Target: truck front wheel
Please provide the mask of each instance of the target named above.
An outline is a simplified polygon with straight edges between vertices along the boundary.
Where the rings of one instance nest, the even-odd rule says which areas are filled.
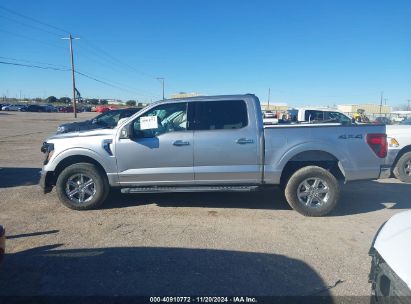
[[[84,210],[95,209],[103,203],[109,192],[109,185],[106,177],[97,166],[89,163],[78,163],[66,167],[60,174],[57,180],[56,187],[57,195],[62,203],[69,208],[76,210]]]
[[[316,217],[326,215],[334,209],[338,201],[340,192],[338,181],[329,171],[317,166],[308,166],[298,170],[293,174],[292,174],[285,187],[285,196],[287,201],[292,208],[304,216],[311,216]]]

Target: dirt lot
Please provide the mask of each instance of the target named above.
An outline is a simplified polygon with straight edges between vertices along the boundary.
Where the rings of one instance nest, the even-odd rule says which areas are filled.
[[[24,113],[0,112],[0,221],[7,229],[7,256],[0,270],[0,295],[209,295],[310,295],[314,294],[349,295],[369,295],[368,276],[370,261],[367,253],[375,233],[382,223],[398,212],[411,207],[411,186],[392,180],[353,183],[345,186],[339,206],[330,216],[322,218],[306,218],[293,211],[282,199],[279,191],[244,194],[190,194],[122,195],[114,192],[101,210],[81,212],[69,210],[59,203],[54,192],[44,196],[36,184],[43,157],[40,151],[41,143],[63,122],[72,120],[72,114]],[[92,113],[80,113],[79,120],[90,118]]]

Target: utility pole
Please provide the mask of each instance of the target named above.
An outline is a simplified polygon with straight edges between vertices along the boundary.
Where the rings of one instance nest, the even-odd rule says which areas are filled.
[[[270,110],[269,105],[270,107],[270,89],[269,87],[268,94],[268,109],[266,110]]]
[[[380,105],[379,114],[381,115],[382,114],[382,110],[383,96],[383,90],[381,93],[380,101]]]
[[[163,77],[157,77],[156,79],[161,82],[162,86],[162,100],[165,100],[165,78]]]
[[[410,111],[410,104],[411,100],[407,100],[408,104],[407,107],[407,111]]]
[[[73,38],[71,34],[68,36],[70,37],[64,38],[61,39],[68,40],[69,40],[70,47],[71,61],[72,80],[73,99],[73,107],[74,117],[77,118],[76,101],[76,93],[75,78],[74,61],[73,50],[72,41],[73,39],[76,40],[81,38]]]

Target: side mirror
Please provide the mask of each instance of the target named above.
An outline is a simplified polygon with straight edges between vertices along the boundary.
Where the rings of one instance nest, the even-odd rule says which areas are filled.
[[[133,130],[133,124],[128,124],[121,129],[120,134],[120,139],[132,139],[134,137]]]

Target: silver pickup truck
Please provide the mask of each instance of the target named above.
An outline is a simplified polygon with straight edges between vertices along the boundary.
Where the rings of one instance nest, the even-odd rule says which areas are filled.
[[[67,207],[78,210],[95,208],[105,201],[111,187],[121,188],[122,193],[240,191],[253,191],[280,184],[291,207],[305,216],[322,216],[328,213],[336,206],[339,196],[341,182],[376,179],[390,176],[390,168],[384,164],[387,151],[386,127],[377,125],[291,125],[264,127],[259,100],[255,95],[214,96],[167,100],[154,103],[128,118],[120,121],[117,128],[61,134],[50,137],[40,149],[46,154],[40,182],[46,194],[55,186],[60,200]]]

